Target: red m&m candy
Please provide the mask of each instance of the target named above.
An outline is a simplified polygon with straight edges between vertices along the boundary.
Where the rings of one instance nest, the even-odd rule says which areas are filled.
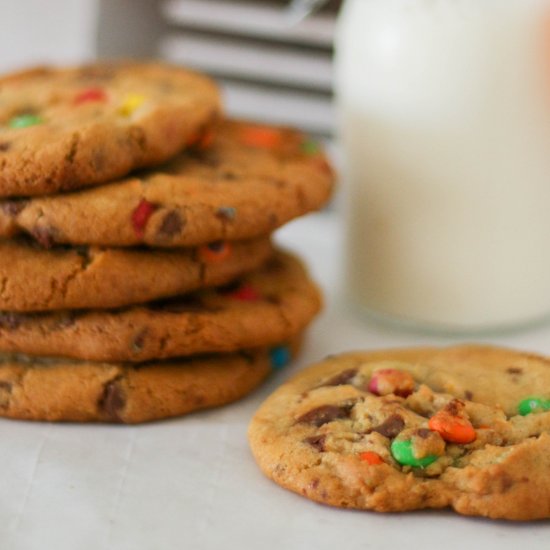
[[[80,92],[75,98],[74,101],[75,105],[80,105],[85,103],[96,102],[102,102],[107,100],[107,94],[103,89],[99,88],[90,88]]]

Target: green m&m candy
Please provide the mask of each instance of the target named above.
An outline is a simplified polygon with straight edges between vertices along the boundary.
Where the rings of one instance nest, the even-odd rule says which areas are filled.
[[[11,119],[8,124],[10,128],[19,129],[41,124],[44,120],[39,116],[34,114],[28,113],[16,116]]]
[[[550,411],[550,401],[543,398],[537,397],[528,397],[520,402],[518,406],[518,411],[521,416],[526,416],[532,413]]]
[[[307,155],[316,155],[320,153],[320,144],[313,140],[306,140],[301,144],[301,148],[303,152]]]
[[[391,451],[395,460],[402,465],[424,468],[436,461],[438,457],[433,455],[429,455],[423,458],[416,458],[413,453],[412,442],[409,440],[404,441],[394,440],[391,445]]]

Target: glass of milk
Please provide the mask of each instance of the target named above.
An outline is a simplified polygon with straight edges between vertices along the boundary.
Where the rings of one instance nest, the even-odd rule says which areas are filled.
[[[546,0],[347,0],[340,18],[337,42],[336,84],[340,118],[340,135],[345,161],[345,175],[350,196],[348,217],[347,288],[354,303],[374,315],[432,329],[471,332],[517,327],[550,316],[550,2]]]

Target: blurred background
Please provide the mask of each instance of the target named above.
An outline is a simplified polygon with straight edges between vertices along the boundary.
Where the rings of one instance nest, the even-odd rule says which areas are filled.
[[[287,11],[288,0],[47,0],[11,0],[4,4],[0,27],[0,71],[4,72],[42,63],[73,63],[96,58],[129,57],[155,57],[203,70],[218,78],[224,89],[228,111],[233,115],[265,121],[295,125],[321,137],[331,137],[334,125],[332,98],[332,63],[335,20],[340,5],[340,1],[332,1],[321,11],[300,24],[290,25]]]

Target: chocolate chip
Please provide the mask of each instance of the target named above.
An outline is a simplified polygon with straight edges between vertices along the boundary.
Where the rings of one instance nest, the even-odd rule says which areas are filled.
[[[429,429],[425,428],[422,428],[418,429],[413,433],[422,439],[426,439],[430,436],[432,432]]]
[[[13,387],[12,383],[5,381],[0,381],[0,390],[10,393],[11,393],[12,387]]]
[[[325,445],[326,435],[319,435],[315,436],[309,437],[304,440],[304,442],[310,445],[320,452],[324,452],[325,450]]]
[[[297,421],[299,423],[304,423],[311,424],[318,427],[335,420],[349,418],[350,413],[352,406],[347,406],[323,405],[312,410],[299,417]]]
[[[270,294],[265,296],[264,295],[264,300],[271,304],[276,305],[276,306],[281,305],[283,299],[279,296],[274,294]]]
[[[495,479],[495,484],[498,485],[499,491],[501,493],[505,493],[509,491],[515,484],[515,480],[505,473],[501,473],[503,474]]]
[[[379,433],[385,437],[390,438],[394,438],[402,431],[405,426],[405,422],[401,416],[397,414],[393,414],[381,424],[373,429],[372,431]]]
[[[216,213],[216,217],[221,220],[224,221],[233,221],[236,217],[236,210],[234,207],[230,207],[224,206],[224,207],[219,207]]]
[[[99,401],[99,407],[107,416],[109,420],[119,422],[123,421],[120,414],[126,403],[125,396],[120,386],[119,379],[115,379],[115,380],[108,382],[104,387],[103,393]]]
[[[4,213],[11,217],[17,216],[27,205],[27,201],[21,200],[17,201],[13,200],[11,201],[5,201],[1,203],[0,207]]]
[[[470,401],[473,399],[474,395],[470,390],[466,390],[464,393],[465,398]]]
[[[180,232],[184,226],[184,220],[179,212],[174,210],[170,210],[164,217],[159,229],[159,235],[166,237],[172,237]]]
[[[135,338],[132,343],[132,351],[135,353],[139,353],[143,350],[144,346],[145,338],[148,331],[147,327],[146,329],[141,330]]]
[[[228,181],[234,181],[238,179],[238,174],[233,171],[229,170],[225,170],[220,173],[221,178]]]
[[[451,401],[445,406],[445,411],[446,411],[453,416],[459,416],[463,408],[463,404],[458,400],[455,399]]]
[[[9,142],[0,142],[0,152],[5,152],[9,150],[11,146],[11,143]]]
[[[55,231],[51,228],[43,227],[36,227],[32,230],[31,234],[40,245],[47,249],[52,248],[55,243],[54,236]]]
[[[327,381],[321,386],[337,386],[349,384],[351,380],[355,377],[357,373],[357,369],[348,369],[338,374]]]
[[[507,371],[510,374],[521,374],[523,373],[523,369],[519,368],[511,367],[512,368],[508,368]]]
[[[76,313],[74,312],[68,312],[61,315],[61,316],[56,323],[55,328],[58,329],[64,329],[69,327],[75,324],[76,320]]]
[[[23,319],[22,315],[11,312],[0,312],[0,328],[12,330],[16,329],[20,326]]]

